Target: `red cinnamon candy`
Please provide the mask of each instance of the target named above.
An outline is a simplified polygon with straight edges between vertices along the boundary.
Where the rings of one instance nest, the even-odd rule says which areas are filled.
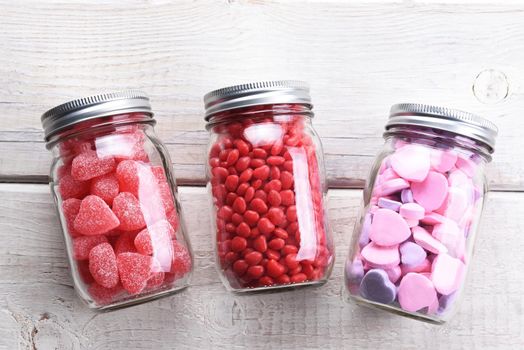
[[[248,84],[225,88],[211,92],[205,96],[207,128],[213,136],[208,155],[208,177],[213,198],[216,227],[217,253],[221,272],[226,278],[230,289],[237,291],[322,283],[329,277],[333,260],[333,247],[324,207],[325,187],[323,160],[319,140],[311,125],[312,107],[308,89],[304,83],[291,81],[279,81]]]

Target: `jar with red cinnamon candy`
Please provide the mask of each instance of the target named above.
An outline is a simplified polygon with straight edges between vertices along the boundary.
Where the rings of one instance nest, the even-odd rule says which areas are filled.
[[[155,122],[148,97],[144,93],[136,91],[125,91],[87,97],[71,101],[50,109],[41,116],[47,148],[52,151],[54,157],[50,177],[51,190],[58,210],[75,288],[80,296],[90,307],[98,309],[110,309],[134,304],[173,293],[187,286],[192,269],[192,255],[185,233],[184,223],[177,197],[177,189],[169,155],[165,147],[157,137],[153,128]]]
[[[290,81],[273,81],[246,84],[219,89],[205,95],[206,119],[210,137],[207,162],[208,187],[212,203],[212,218],[214,239],[216,246],[217,262],[223,282],[228,289],[238,292],[321,284],[326,282],[331,272],[334,258],[332,238],[325,207],[327,190],[321,143],[311,124],[313,116],[309,87],[304,82]]]

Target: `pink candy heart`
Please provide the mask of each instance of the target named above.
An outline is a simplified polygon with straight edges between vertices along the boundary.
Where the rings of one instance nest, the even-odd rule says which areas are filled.
[[[407,180],[418,182],[423,181],[426,177],[430,168],[430,155],[429,150],[425,147],[417,145],[406,145],[396,151],[391,157],[391,165],[393,169],[398,175]]]
[[[426,212],[430,212],[440,207],[447,196],[448,188],[448,182],[445,176],[437,172],[430,171],[424,181],[419,183],[415,182],[411,184],[411,189],[413,193],[413,196],[416,202],[425,208]]]
[[[409,227],[404,219],[395,211],[388,209],[379,209],[374,213],[369,236],[372,241],[379,245],[388,246],[396,245],[406,240],[411,234]]]

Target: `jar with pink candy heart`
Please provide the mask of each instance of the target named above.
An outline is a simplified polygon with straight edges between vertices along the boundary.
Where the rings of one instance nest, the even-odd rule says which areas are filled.
[[[42,120],[47,148],[52,151],[54,157],[50,177],[50,186],[58,211],[75,288],[80,296],[92,309],[111,309],[134,304],[173,293],[186,287],[192,270],[192,254],[186,237],[184,223],[177,197],[177,190],[170,159],[165,147],[156,136],[153,127],[155,122],[148,97],[144,93],[136,91],[126,91],[83,98],[65,103],[49,110],[42,115]]]
[[[355,227],[354,235],[345,269],[345,279],[350,298],[359,303],[434,323],[445,323],[456,309],[471,259],[473,246],[487,188],[484,173],[485,165],[491,161],[497,130],[496,126],[488,120],[463,111],[420,104],[399,104],[392,107],[390,117],[385,128],[385,145],[376,159],[365,189],[362,214]]]

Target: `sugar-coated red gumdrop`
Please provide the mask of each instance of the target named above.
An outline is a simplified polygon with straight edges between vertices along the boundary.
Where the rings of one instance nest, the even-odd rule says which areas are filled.
[[[146,287],[148,279],[150,278],[153,261],[152,257],[136,253],[122,253],[117,256],[117,264],[121,282],[123,287],[131,294],[138,294]]]
[[[150,278],[148,279],[147,284],[147,289],[152,289],[161,286],[164,281],[165,277],[165,273],[163,272],[153,272]]]
[[[77,180],[85,181],[111,172],[115,169],[116,164],[113,157],[107,157],[99,158],[96,151],[89,150],[84,152],[77,155],[73,160],[71,167],[71,175]]]
[[[132,160],[124,160],[117,165],[116,172],[116,176],[119,182],[120,190],[122,192],[129,192],[138,197],[142,194],[147,195],[156,190],[157,186],[157,180],[150,166],[140,162]]]
[[[81,181],[74,179],[70,174],[66,174],[60,178],[58,185],[58,191],[60,195],[63,200],[71,198],[76,198],[81,199],[89,193],[89,181]]]
[[[73,239],[73,258],[77,260],[86,260],[89,258],[89,254],[92,248],[102,243],[106,243],[108,242],[107,238],[103,235],[98,235],[94,236],[81,236]]]
[[[151,275],[149,278],[147,282],[147,289],[153,289],[159,287],[164,282],[165,276],[165,272],[163,272],[161,267],[158,261],[154,259],[153,258]]]
[[[119,183],[115,175],[111,174],[108,174],[92,179],[90,188],[91,194],[96,195],[103,199],[108,205],[112,204],[114,198],[118,195],[119,191]]]
[[[112,247],[109,243],[102,243],[92,248],[89,254],[89,269],[93,277],[97,283],[106,288],[111,288],[117,285],[119,280],[118,271],[115,254]]]
[[[136,237],[134,241],[135,246],[138,252],[142,254],[149,255],[154,254],[156,250],[160,249],[164,246],[169,246],[171,243],[171,238],[174,234],[174,231],[168,221],[163,220],[156,223],[141,231]]]
[[[175,208],[173,198],[171,193],[171,189],[170,185],[166,182],[163,182],[158,185],[163,204],[166,213],[169,212]]]
[[[175,274],[176,278],[180,278],[191,270],[192,266],[192,262],[190,254],[187,248],[179,242],[173,239],[173,259],[171,267],[171,273]]]
[[[103,305],[110,304],[112,301],[117,299],[119,295],[123,292],[122,285],[118,284],[114,287],[110,288],[106,288],[102,286],[95,282],[89,286],[88,291],[90,295],[98,304]]]
[[[80,276],[80,277],[85,284],[90,284],[95,281],[89,270],[89,261],[87,260],[80,260],[76,262],[77,269]]]
[[[175,233],[169,222],[165,220],[161,220],[145,229],[140,232],[136,237],[134,243],[138,252],[145,255],[153,255],[160,268],[159,271],[169,272],[171,268],[173,253],[173,249],[171,241],[171,238]]]
[[[107,204],[100,197],[93,195],[89,195],[83,199],[78,214],[75,219],[74,224],[74,228],[80,233],[86,235],[99,235],[110,231],[120,225],[120,221]]]
[[[146,224],[142,212],[141,208],[140,203],[136,197],[132,194],[128,192],[122,192],[114,198],[112,208],[114,213],[118,219],[120,223],[119,229],[125,231],[129,231],[138,230],[144,228]]]
[[[82,201],[74,198],[66,199],[62,204],[62,212],[65,218],[66,222],[67,229],[71,237],[77,237],[81,234],[74,229],[74,221],[80,209],[80,206]]]
[[[115,243],[114,248],[115,254],[118,255],[122,253],[131,252],[135,253],[136,252],[137,252],[136,248],[134,244],[134,240],[136,236],[136,234],[132,232],[123,232],[125,233],[120,234]]]

